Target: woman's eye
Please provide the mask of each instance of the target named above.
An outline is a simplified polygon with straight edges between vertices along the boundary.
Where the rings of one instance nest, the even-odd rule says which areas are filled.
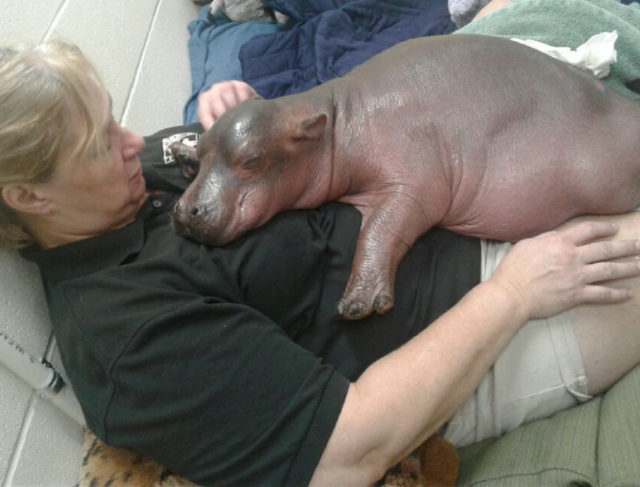
[[[112,144],[112,140],[111,131],[109,131],[103,135],[102,140],[100,152],[100,155],[104,155],[109,153],[111,152]]]
[[[112,144],[110,139],[109,139],[105,141],[104,140],[98,152],[95,156],[97,158],[102,159],[102,158],[110,156]]]

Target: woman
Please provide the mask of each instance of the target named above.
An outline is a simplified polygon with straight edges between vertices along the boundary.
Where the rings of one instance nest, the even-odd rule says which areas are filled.
[[[499,434],[527,421],[565,409],[607,389],[640,361],[640,327],[632,320],[637,314],[639,280],[637,214],[567,225],[564,229],[518,243],[493,273],[508,247],[433,230],[416,244],[399,268],[396,307],[391,313],[355,323],[337,323],[332,313],[349,275],[360,219],[354,209],[337,203],[315,211],[287,213],[225,248],[211,249],[176,236],[170,224],[170,212],[185,184],[176,165],[162,162],[161,138],[190,129],[171,129],[149,140],[149,144],[113,121],[109,97],[94,68],[74,46],[52,42],[27,50],[7,49],[0,52],[0,186],[2,190],[2,242],[40,266],[60,352],[90,428],[108,444],[135,448],[178,474],[202,485],[369,485],[439,429],[458,446]],[[244,85],[227,84],[211,89],[214,98],[235,100],[236,89],[252,94]]]

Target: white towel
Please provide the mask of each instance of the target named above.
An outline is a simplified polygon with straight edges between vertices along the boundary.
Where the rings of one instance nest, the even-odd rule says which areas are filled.
[[[547,54],[554,58],[565,62],[585,71],[590,72],[599,78],[603,78],[610,74],[610,65],[617,61],[617,53],[614,46],[618,36],[617,30],[612,32],[605,32],[595,35],[575,50],[573,50],[568,47],[555,47],[533,40],[525,40],[513,38],[511,40],[531,47]]]

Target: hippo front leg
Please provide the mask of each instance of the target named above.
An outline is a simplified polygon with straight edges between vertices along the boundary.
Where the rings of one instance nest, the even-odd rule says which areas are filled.
[[[426,214],[420,204],[412,198],[403,195],[390,198],[377,208],[364,222],[357,244],[351,275],[344,295],[338,304],[337,311],[339,318],[347,320],[356,320],[366,317],[372,313],[383,314],[392,308],[394,303],[394,287],[397,268],[401,260],[419,237],[427,231],[437,222]]]
[[[179,142],[176,142],[170,145],[170,150],[176,162],[181,165],[183,176],[192,182],[198,174],[200,165],[195,148]]]

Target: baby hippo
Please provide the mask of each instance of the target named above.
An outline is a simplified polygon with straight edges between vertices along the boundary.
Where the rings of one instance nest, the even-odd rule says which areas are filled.
[[[364,215],[348,286],[337,312],[344,319],[359,319],[373,312],[383,313],[392,308],[396,267],[416,239],[435,225],[470,236],[513,241],[548,231],[576,215],[625,213],[640,205],[640,106],[608,88],[596,78],[523,45],[505,39],[471,35],[453,35],[410,40],[381,53],[343,77],[302,93],[271,100],[251,99],[224,113],[198,143],[199,173],[176,206],[173,220],[179,233],[214,246],[222,246],[285,210],[313,208],[334,200],[352,204]]]

